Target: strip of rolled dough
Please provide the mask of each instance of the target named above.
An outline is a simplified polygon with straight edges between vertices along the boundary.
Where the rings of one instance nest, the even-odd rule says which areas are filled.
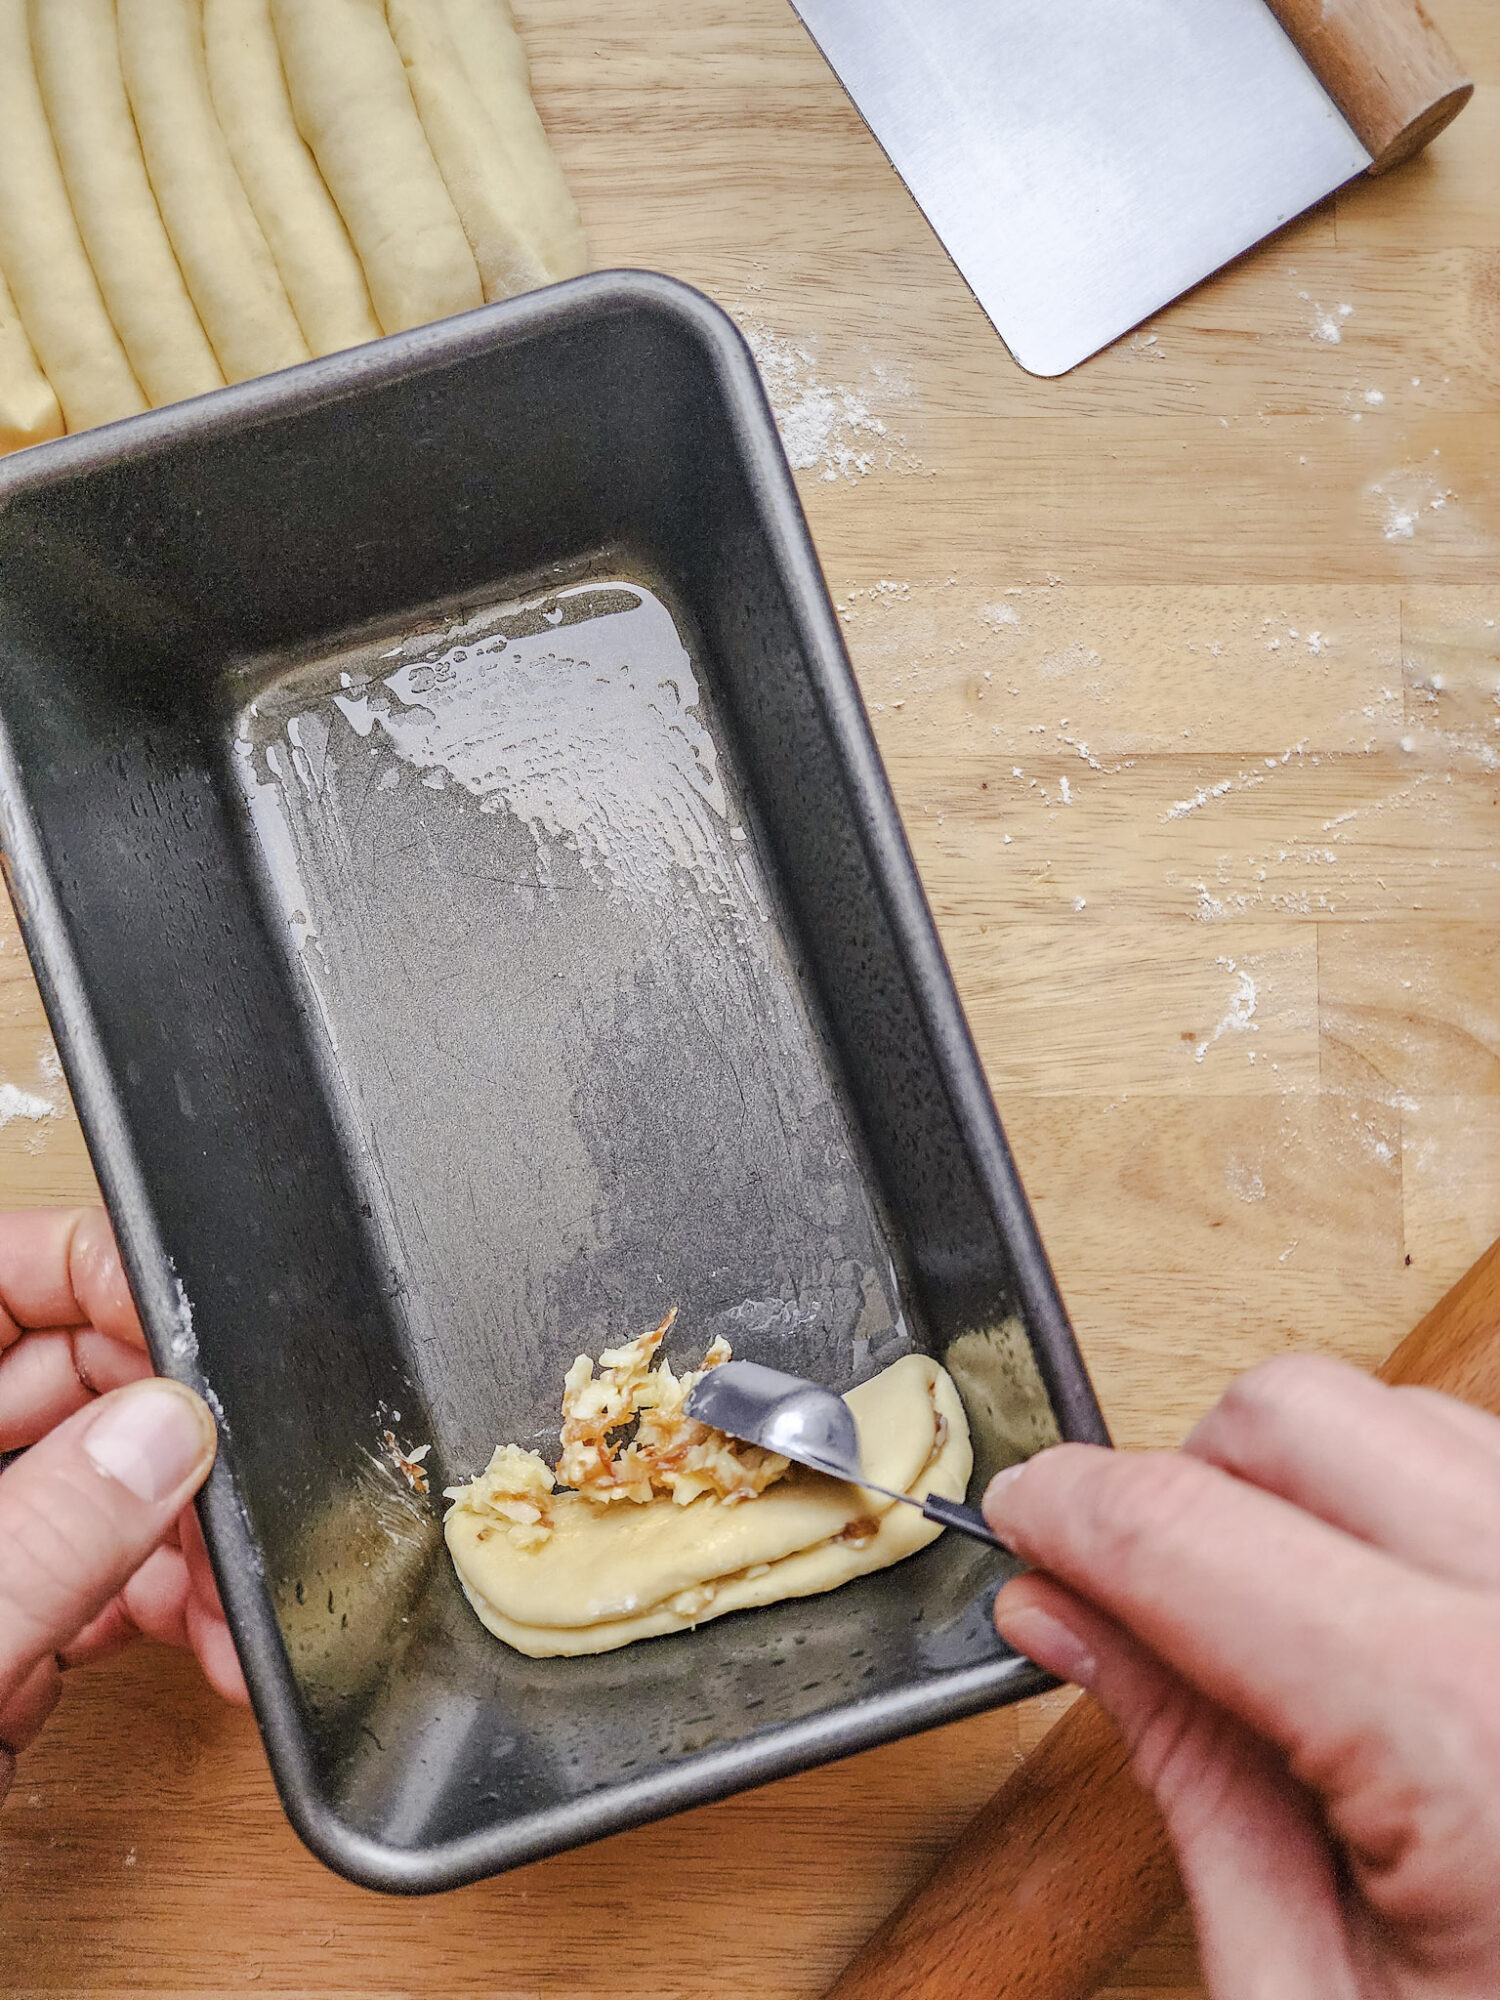
[[[38,364],[4,278],[0,273],[0,453],[7,453],[61,434],[64,427],[60,405]]]
[[[226,381],[238,382],[304,361],[310,356],[278,271],[240,183],[210,99],[199,0],[118,0],[117,16],[122,71],[152,189],[181,271]]]
[[[213,104],[242,185],[273,256],[310,352],[322,356],[380,337],[364,274],[341,217],[296,124],[267,0],[204,0],[204,44]]]
[[[528,61],[506,0],[442,0],[452,35],[476,93],[488,112],[526,190],[526,209],[551,279],[557,280],[586,271],[590,261],[581,218],[532,99]]]
[[[512,1621],[485,1599],[459,1571],[469,1603],[489,1630],[515,1649],[531,1657],[579,1656],[613,1650],[644,1638],[688,1629],[728,1613],[824,1592],[902,1560],[934,1541],[943,1530],[911,1508],[887,1503],[878,1515],[867,1505],[858,1510],[877,1520],[876,1534],[861,1545],[835,1539],[819,1543],[749,1572],[718,1579],[705,1591],[706,1601],[686,1611],[663,1606],[588,1627],[543,1627]],[[946,1435],[935,1443],[927,1463],[905,1489],[922,1499],[931,1493],[961,1502],[972,1470],[972,1454],[964,1408],[947,1374],[937,1370],[932,1385],[932,1406],[946,1421]],[[759,1507],[768,1494],[745,1506]]]
[[[406,70],[409,87],[435,158],[471,246],[487,302],[510,297],[547,283],[550,273],[537,244],[531,192],[469,80],[448,26],[442,0],[385,0],[388,24]]]
[[[223,376],[183,278],[152,191],[125,89],[113,0],[30,0],[29,19],[33,51],[44,103],[75,217],[108,309],[140,385],[156,407],[222,386]]]
[[[311,149],[363,264],[375,312],[387,334],[479,306],[483,295],[474,256],[421,124],[380,0],[272,0],[272,14],[298,128]]]
[[[556,1510],[552,1539],[535,1550],[517,1550],[500,1529],[479,1541],[484,1520],[457,1508],[446,1523],[448,1545],[472,1608],[494,1635],[531,1657],[596,1653],[701,1623],[730,1611],[822,1592],[901,1559],[929,1543],[941,1530],[910,1509],[831,1481],[792,1476],[752,1501],[730,1506],[708,1499],[678,1509],[668,1502],[597,1509],[585,1502]],[[897,1490],[962,1499],[973,1467],[965,1411],[949,1377],[926,1356],[911,1356],[850,1393],[866,1471]],[[840,1539],[843,1529],[862,1516],[874,1520],[877,1531],[861,1545]]]
[[[601,1506],[577,1495],[561,1495],[552,1509],[553,1532],[542,1546],[519,1550],[503,1531],[479,1540],[487,1521],[458,1504],[448,1522],[451,1546],[462,1542],[474,1581],[489,1600],[517,1622],[550,1625],[588,1625],[647,1609],[709,1580],[775,1561],[836,1535],[860,1517],[877,1515],[893,1503],[848,1485],[798,1470],[750,1502],[699,1501],[683,1507],[668,1499]],[[904,1491],[931,1457],[936,1426],[931,1389],[935,1366],[926,1356],[908,1356],[846,1397],[858,1430],[862,1462],[873,1481],[892,1490]]]
[[[43,105],[32,57],[25,0],[0,0],[0,256],[31,344],[59,402],[69,429],[79,430],[141,412],[148,407],[107,311],[76,224]]]

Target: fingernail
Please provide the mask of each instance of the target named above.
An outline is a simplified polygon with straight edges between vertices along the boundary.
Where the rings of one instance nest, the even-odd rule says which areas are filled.
[[[989,1482],[982,1499],[981,1510],[990,1526],[998,1527],[997,1517],[1003,1504],[1004,1495],[1026,1469],[1028,1463],[1024,1460],[1020,1463],[1009,1467],[995,1474]]]
[[[1096,1657],[1073,1630],[1049,1612],[1028,1604],[1006,1607],[1004,1591],[996,1601],[995,1622],[1001,1637],[1012,1647],[1049,1672],[1086,1690],[1092,1687],[1097,1671]]]
[[[175,1492],[194,1474],[211,1463],[216,1441],[211,1417],[199,1398],[179,1385],[155,1379],[120,1392],[102,1412],[83,1438],[83,1450],[99,1471],[145,1502],[155,1502]]]

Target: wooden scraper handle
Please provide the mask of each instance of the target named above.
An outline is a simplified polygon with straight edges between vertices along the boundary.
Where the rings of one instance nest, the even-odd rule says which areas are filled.
[[[1368,172],[1377,176],[1402,163],[1428,144],[1467,104],[1474,87],[1459,60],[1417,0],[1268,0],[1269,6],[1373,159]]]
[[[830,1991],[826,2000],[1086,2000],[1128,1953],[1150,1938],[1183,1895],[1164,1824],[1150,1798],[1131,1776],[1125,1749],[1111,1722],[1091,1699],[1082,1696],[970,1824],[930,1878],[871,1939]],[[1377,1372],[1388,1383],[1424,1383],[1500,1415],[1500,1246],[1498,1241],[1418,1325]]]

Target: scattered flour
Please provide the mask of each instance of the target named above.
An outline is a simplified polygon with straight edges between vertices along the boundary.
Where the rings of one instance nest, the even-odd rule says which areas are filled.
[[[56,1104],[42,1096],[22,1090],[10,1082],[4,1082],[0,1087],[0,1130],[18,1118],[34,1122],[58,1118],[61,1114]]]
[[[1335,310],[1326,309],[1318,302],[1311,300],[1306,291],[1299,293],[1299,298],[1312,306],[1314,318],[1309,334],[1312,340],[1328,344],[1337,344],[1341,343],[1343,323],[1352,316],[1354,309],[1351,304],[1339,304]]]
[[[1396,1160],[1396,1149],[1371,1117],[1363,1116],[1358,1110],[1350,1109],[1349,1117],[1358,1151],[1383,1166],[1393,1165]]]
[[[199,1351],[191,1303],[174,1266],[172,1272],[176,1301],[173,1317],[175,1324],[170,1343],[171,1352],[177,1359],[195,1359]]]
[[[998,631],[1004,628],[1019,628],[1021,624],[1019,612],[1013,604],[997,603],[980,607],[978,617],[993,630]]]
[[[1382,507],[1382,532],[1387,541],[1412,540],[1425,514],[1442,512],[1453,497],[1453,489],[1443,486],[1428,473],[1408,468],[1388,475],[1369,489]]]
[[[1217,962],[1236,978],[1236,988],[1226,1011],[1207,1040],[1199,1043],[1195,1051],[1195,1060],[1201,1063],[1209,1050],[1227,1033],[1258,1032],[1258,1023],[1253,1019],[1257,1008],[1257,989],[1250,975],[1229,958],[1220,958]]]
[[[1174,803],[1162,816],[1164,823],[1184,817],[1208,803],[1211,799],[1218,798],[1232,789],[1234,780],[1226,779],[1210,787],[1201,787],[1189,798]]]
[[[1097,650],[1084,645],[1082,641],[1076,641],[1056,653],[1048,655],[1036,663],[1034,670],[1038,677],[1049,680],[1078,675],[1086,675],[1102,666],[1102,656]]]
[[[1416,511],[1393,500],[1388,504],[1383,531],[1387,540],[1413,539],[1417,516]]]
[[[1255,1168],[1237,1160],[1231,1160],[1226,1167],[1225,1180],[1229,1191],[1239,1200],[1248,1203],[1260,1202],[1266,1198],[1266,1189],[1260,1172]]]
[[[825,383],[817,373],[816,340],[779,337],[754,315],[742,315],[739,323],[756,359],[792,467],[799,471],[818,471],[825,482],[861,478],[877,467],[914,469],[917,462],[894,448],[902,442],[870,406],[869,394],[910,398],[910,383],[897,372],[876,364],[867,370],[867,381],[858,389]]]

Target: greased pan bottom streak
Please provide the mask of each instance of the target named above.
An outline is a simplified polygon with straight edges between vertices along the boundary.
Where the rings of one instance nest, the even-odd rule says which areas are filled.
[[[597,276],[30,452],[0,470],[0,782],[13,893],[160,1368],[204,1389],[221,1415],[224,1444],[202,1506],[211,1550],[284,1803],[309,1845],[353,1879],[388,1890],[437,1890],[1042,1686],[994,1637],[987,1611],[1003,1565],[957,1537],[849,1587],[593,1659],[529,1661],[493,1642],[467,1608],[440,1541],[441,1486],[471,1474],[498,1440],[553,1441],[565,1364],[681,1308],[671,1353],[693,1362],[716,1331],[742,1355],[843,1387],[916,1345],[948,1363],[975,1429],[976,1481],[1050,1437],[1105,1435],[931,926],[753,363],[727,318],[671,280],[620,272]],[[397,1462],[426,1443],[426,1494]]]

